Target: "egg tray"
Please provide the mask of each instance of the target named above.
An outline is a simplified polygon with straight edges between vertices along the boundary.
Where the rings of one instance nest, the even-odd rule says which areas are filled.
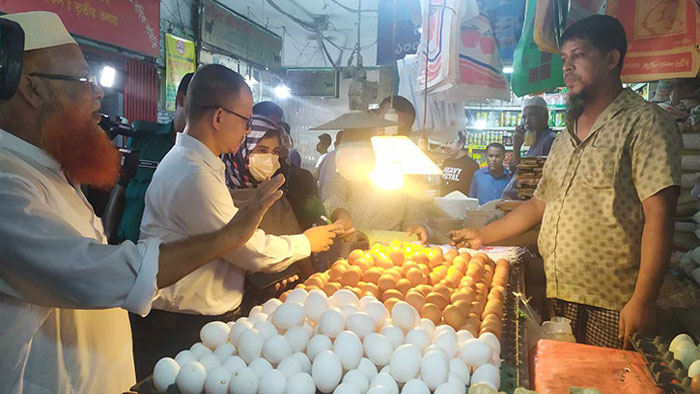
[[[645,337],[635,333],[629,338],[635,350],[641,354],[654,381],[665,393],[678,394],[691,394],[691,380],[687,375],[687,369],[683,367],[680,361],[674,359],[672,353],[668,350],[669,344],[667,340],[662,337],[657,336],[653,338]]]
[[[504,307],[503,329],[501,339],[501,347],[502,363],[500,368],[501,374],[501,391],[511,393],[518,387],[529,388],[528,356],[527,352],[525,326],[523,317],[519,311],[519,298],[515,295],[524,293],[523,257],[520,257],[512,264],[508,279],[507,292]]]

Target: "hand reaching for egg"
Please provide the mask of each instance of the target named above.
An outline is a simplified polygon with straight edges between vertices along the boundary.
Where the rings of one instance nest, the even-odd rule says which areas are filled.
[[[418,238],[420,242],[424,245],[428,243],[428,237],[429,237],[427,229],[423,226],[420,225],[416,226],[412,226],[407,229],[407,233],[409,236],[415,234]]]
[[[459,230],[453,231],[448,234],[452,240],[451,244],[459,248],[463,247],[467,247],[473,249],[478,249],[482,247],[485,243],[483,239],[483,235],[479,229],[466,228]]]
[[[623,349],[630,349],[629,337],[634,333],[638,333],[642,335],[649,335],[653,333],[657,324],[656,317],[656,308],[655,303],[636,299],[633,296],[620,313],[619,324],[619,333],[618,337],[623,340]]]

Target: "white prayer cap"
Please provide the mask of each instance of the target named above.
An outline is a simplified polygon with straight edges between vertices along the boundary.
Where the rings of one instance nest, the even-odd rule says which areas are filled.
[[[529,97],[524,100],[522,105],[522,109],[524,109],[531,106],[540,107],[547,109],[547,104],[545,100],[541,97],[539,96],[531,96],[533,97]]]
[[[58,15],[52,12],[40,11],[27,12],[3,15],[2,18],[17,22],[24,30],[25,36],[24,50],[27,51],[54,47],[67,44],[78,44],[68,32]]]

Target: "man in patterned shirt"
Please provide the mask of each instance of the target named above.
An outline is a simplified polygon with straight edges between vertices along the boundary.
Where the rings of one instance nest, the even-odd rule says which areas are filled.
[[[646,102],[629,89],[623,89],[620,78],[626,47],[625,31],[618,20],[609,16],[597,15],[578,21],[566,30],[561,39],[564,79],[570,99],[566,130],[556,137],[543,171],[543,177],[533,198],[505,217],[480,229],[463,229],[453,233],[453,243],[477,248],[485,244],[491,244],[525,231],[541,223],[538,245],[544,260],[548,297],[553,299],[555,314],[570,318],[578,341],[600,346],[616,347],[627,346],[629,335],[636,332],[647,334],[653,331],[655,322],[655,304],[669,260],[672,243],[673,220],[679,191],[681,137],[673,120],[655,105]]]

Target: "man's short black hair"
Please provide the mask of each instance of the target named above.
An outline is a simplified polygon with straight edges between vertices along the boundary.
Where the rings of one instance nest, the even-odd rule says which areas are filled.
[[[178,86],[177,93],[181,93],[186,94],[189,84],[194,74],[195,73],[186,73],[182,78]]]
[[[624,28],[617,18],[607,15],[594,15],[578,21],[573,24],[564,31],[560,41],[562,46],[566,42],[573,39],[586,39],[596,48],[606,55],[612,50],[618,50],[620,53],[620,59],[618,65],[618,71],[622,69],[623,63],[627,50],[626,34]]]
[[[261,115],[270,118],[278,118],[284,120],[284,113],[281,107],[275,103],[271,101],[261,101],[263,102],[256,103],[253,107],[253,114],[257,115]]]
[[[463,131],[458,131],[458,136],[457,143],[461,146],[459,147],[463,148],[467,140],[466,135],[467,134]]]
[[[326,133],[324,133],[320,135],[319,134],[318,138],[320,141],[325,143],[329,145],[332,143],[332,139],[330,135]]]
[[[395,95],[393,96],[389,96],[382,100],[380,104],[380,108],[388,104],[393,100],[393,109],[397,112],[406,113],[411,113],[412,117],[411,125],[415,119],[416,113],[414,107],[409,100],[402,96]]]
[[[486,151],[491,148],[496,148],[501,149],[505,154],[506,149],[504,145],[500,143],[497,142],[493,142],[486,147]]]
[[[238,98],[241,92],[245,91],[252,94],[250,89],[244,78],[236,72],[224,66],[216,64],[210,64],[201,67],[194,75],[189,84],[185,100],[185,108],[189,120],[195,122],[199,120],[205,113],[217,107],[226,106],[229,101]]]

